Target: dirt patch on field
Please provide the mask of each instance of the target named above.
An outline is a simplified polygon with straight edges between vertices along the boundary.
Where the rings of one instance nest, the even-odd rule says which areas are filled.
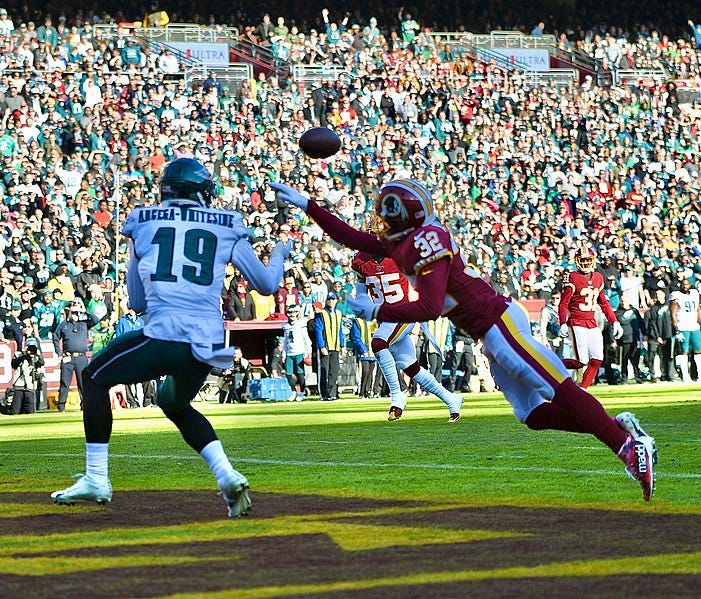
[[[513,508],[509,507],[444,509],[421,511],[419,503],[254,493],[254,511],[250,517],[227,521],[223,502],[212,492],[118,492],[112,505],[99,509],[48,505],[45,514],[0,518],[1,536],[46,535],[46,546],[20,542],[12,553],[0,544],[0,586],[2,597],[145,597],[183,593],[201,593],[230,590],[232,595],[277,587],[279,596],[364,597],[571,596],[674,597],[697,596],[701,583],[701,575],[634,575],[618,568],[599,576],[571,572],[569,562],[618,560],[701,551],[701,516],[609,511]],[[27,504],[47,504],[47,494],[0,494],[4,513],[11,513],[13,503],[20,514]],[[73,535],[82,531],[100,541],[80,544]],[[188,534],[188,530],[205,530],[212,522],[212,533]],[[112,530],[121,530],[120,540],[111,545]],[[161,562],[156,565],[143,564],[156,555]],[[96,558],[102,562],[71,566]]]

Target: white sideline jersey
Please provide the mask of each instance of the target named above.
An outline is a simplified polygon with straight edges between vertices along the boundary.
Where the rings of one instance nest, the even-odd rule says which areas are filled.
[[[188,205],[164,205],[136,208],[130,212],[122,232],[133,240],[135,256],[138,260],[138,274],[143,284],[147,306],[148,321],[143,334],[154,339],[211,345],[224,343],[224,331],[221,307],[221,295],[227,263],[231,261],[234,247],[239,240],[248,238],[248,232],[239,213]]]
[[[698,290],[692,288],[686,294],[679,290],[672,292],[670,299],[677,302],[679,309],[677,313],[677,328],[681,331],[698,331],[701,327],[698,321],[698,312],[700,299],[700,295]]]
[[[299,318],[292,323],[289,322],[283,323],[284,351],[287,356],[304,355],[311,352],[311,341],[308,334],[307,327],[307,319]]]

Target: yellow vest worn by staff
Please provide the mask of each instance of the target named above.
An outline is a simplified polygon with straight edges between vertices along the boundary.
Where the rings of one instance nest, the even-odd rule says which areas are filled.
[[[326,344],[326,348],[331,351],[340,351],[343,346],[341,327],[342,313],[338,310],[335,309],[331,311],[324,309],[320,314],[323,324],[323,333]]]
[[[378,326],[376,321],[367,321],[357,316],[356,321],[362,342],[366,347],[370,356],[374,356],[371,346],[372,337]]]
[[[434,338],[442,351],[446,351],[447,340],[450,330],[450,320],[440,315],[438,319],[426,322],[427,329]],[[428,343],[428,353],[439,353],[438,348],[434,347],[432,343]]]

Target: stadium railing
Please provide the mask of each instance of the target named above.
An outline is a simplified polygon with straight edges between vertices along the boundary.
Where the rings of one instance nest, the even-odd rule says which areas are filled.
[[[442,45],[451,47],[488,48],[511,48],[534,49],[546,49],[550,51],[556,47],[556,40],[554,35],[532,36],[526,35],[518,31],[493,31],[488,34],[476,34],[468,32],[432,32],[428,34],[437,46]]]
[[[201,69],[193,70],[190,74],[190,83],[203,82],[207,77],[209,73],[216,72],[217,78],[222,84],[222,85],[230,90],[239,88],[244,82],[253,78],[253,69],[251,65],[247,63],[230,63],[228,67],[207,67],[203,70]]]
[[[541,36],[526,35],[518,31],[493,31],[488,34],[475,34],[467,32],[437,32],[429,34],[437,47],[447,47],[453,54],[460,56],[465,53],[482,60],[491,60],[506,70],[513,70],[517,68],[526,72],[534,71],[529,66],[521,62],[508,60],[501,55],[492,52],[492,50],[516,49],[547,50],[551,58],[558,58],[566,64],[559,63],[562,68],[552,69],[555,73],[541,77],[534,75],[531,80],[536,83],[546,80],[558,81],[562,78],[569,78],[569,64],[580,71],[579,76],[580,80],[586,75],[594,76],[599,69],[597,61],[577,49],[564,49],[559,47],[555,36],[548,34]]]
[[[202,26],[195,23],[172,23],[163,27],[138,27],[127,24],[97,24],[93,29],[96,35],[100,33],[105,36],[136,35],[152,41],[163,42],[227,42],[230,37],[239,35],[239,28],[226,26]]]
[[[547,84],[559,86],[564,85],[574,85],[578,80],[579,74],[576,69],[551,69],[548,71],[531,71],[525,72],[520,76],[524,82],[533,85],[538,85]]]
[[[613,75],[614,85],[641,85],[658,84],[667,81],[670,77],[663,69],[633,69],[631,70],[614,70]]]
[[[350,74],[344,66],[338,65],[322,65],[292,64],[292,76],[295,81],[301,83],[305,83],[318,82],[322,80],[336,80]]]

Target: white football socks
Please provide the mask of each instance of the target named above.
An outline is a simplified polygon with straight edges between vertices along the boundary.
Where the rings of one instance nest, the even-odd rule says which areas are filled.
[[[86,443],[86,474],[94,478],[97,477],[108,477],[108,443]]]
[[[222,445],[219,440],[215,440],[206,445],[201,451],[200,454],[207,464],[215,477],[219,486],[225,483],[228,477],[234,473],[238,474],[231,464],[225,453]]]
[[[451,413],[459,413],[461,405],[460,396],[451,392],[441,385],[438,381],[429,371],[422,367],[419,372],[412,379],[429,392],[436,396],[447,405]]]
[[[407,401],[405,396],[401,390],[397,368],[397,364],[388,347],[378,351],[375,355],[378,364],[388,385],[390,393],[391,405],[405,410]]]

